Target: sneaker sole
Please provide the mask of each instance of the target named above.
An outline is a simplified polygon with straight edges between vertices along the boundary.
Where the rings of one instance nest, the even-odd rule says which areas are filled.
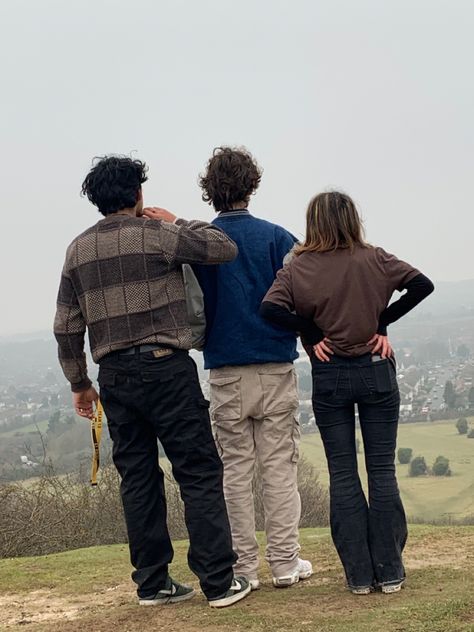
[[[365,587],[367,588],[350,589],[351,593],[357,596],[362,596],[371,594],[372,590],[372,588],[370,587]]]
[[[250,584],[242,591],[238,592],[232,596],[216,600],[208,601],[209,606],[215,608],[221,608],[230,606],[241,600],[245,597],[251,592],[251,588]]]
[[[303,580],[310,578],[313,573],[313,569],[306,571],[298,573],[298,575],[294,575],[286,576],[278,578],[273,578],[273,585],[278,588],[282,588],[291,586]]]
[[[193,591],[184,595],[178,596],[171,596],[168,598],[152,599],[139,599],[139,606],[163,606],[188,600],[195,596],[196,592],[197,591]]]
[[[290,576],[286,576],[278,578],[273,578],[273,586],[277,588],[284,588],[289,587],[299,582],[300,578],[301,577],[297,575],[294,575]]]
[[[381,592],[384,594],[391,594],[400,592],[403,586],[403,583],[397,585],[391,586],[390,585],[381,587]]]

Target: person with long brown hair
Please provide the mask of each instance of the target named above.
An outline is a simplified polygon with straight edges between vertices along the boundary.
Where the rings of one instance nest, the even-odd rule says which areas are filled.
[[[366,242],[362,222],[352,199],[343,193],[334,191],[318,194],[310,201],[307,211],[307,228],[305,241],[294,249],[294,256],[280,272],[262,304],[260,314],[274,323],[291,330],[305,332],[304,345],[310,353],[313,381],[313,408],[327,457],[330,477],[330,516],[332,537],[343,565],[349,589],[355,594],[367,594],[376,588],[387,594],[399,591],[406,579],[402,556],[407,536],[407,523],[395,475],[395,454],[400,398],[397,384],[395,359],[387,335],[387,326],[399,319],[433,291],[433,283],[411,265]],[[364,494],[358,472],[355,435],[356,403],[363,440],[368,481],[368,500]],[[394,290],[407,292],[389,306]],[[312,338],[308,339],[309,322],[314,326]]]

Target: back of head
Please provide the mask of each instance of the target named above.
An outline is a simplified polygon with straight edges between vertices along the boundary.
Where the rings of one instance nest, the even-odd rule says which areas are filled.
[[[95,158],[93,167],[82,184],[82,194],[87,196],[91,203],[105,216],[127,208],[133,208],[137,203],[142,185],[147,179],[147,165],[139,160],[134,160],[126,156],[110,155],[102,157]]]
[[[306,216],[306,235],[304,243],[296,248],[295,254],[298,255],[304,252],[324,252],[333,251],[339,248],[353,250],[355,246],[369,247],[365,239],[362,221],[352,199],[346,194],[334,191],[317,194],[309,203]]]
[[[262,172],[252,155],[244,148],[219,147],[214,150],[212,155],[208,162],[205,173],[200,175],[199,184],[203,191],[202,200],[213,205],[217,212],[225,212],[233,210],[238,205],[247,205],[251,195],[255,193],[260,183]]]

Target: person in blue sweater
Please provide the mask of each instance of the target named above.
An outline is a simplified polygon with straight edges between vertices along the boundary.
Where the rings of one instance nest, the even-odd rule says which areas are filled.
[[[215,440],[224,466],[224,491],[231,526],[234,550],[239,556],[233,571],[247,578],[253,589],[258,589],[258,547],[256,538],[252,482],[256,465],[262,481],[267,542],[266,557],[272,572],[274,587],[289,586],[312,575],[312,564],[299,558],[298,527],[301,507],[297,484],[297,467],[300,433],[297,417],[298,405],[297,381],[293,361],[298,357],[295,334],[262,319],[259,315],[260,304],[282,266],[284,258],[298,240],[284,228],[251,215],[248,209],[250,199],[257,189],[261,179],[261,170],[249,152],[243,148],[220,147],[215,149],[200,180],[204,200],[213,205],[218,215],[213,223],[223,230],[238,246],[239,254],[232,262],[216,266],[195,266],[194,270],[204,293],[207,327],[204,351],[205,368],[210,370],[210,392],[211,418]]]

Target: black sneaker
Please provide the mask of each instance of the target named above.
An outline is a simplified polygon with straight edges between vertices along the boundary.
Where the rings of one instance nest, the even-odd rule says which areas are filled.
[[[139,598],[139,604],[145,606],[165,605],[168,604],[175,603],[187,600],[191,598],[196,594],[194,589],[185,585],[180,584],[168,576],[165,587],[152,596]]]
[[[217,597],[209,600],[208,601],[210,607],[220,608],[229,606],[239,601],[249,594],[251,590],[250,582],[245,578],[241,576],[233,577],[232,583],[228,591]]]

